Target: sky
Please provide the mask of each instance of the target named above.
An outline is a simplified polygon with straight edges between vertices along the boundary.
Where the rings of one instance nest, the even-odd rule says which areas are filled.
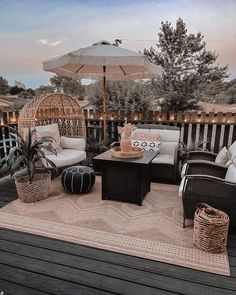
[[[53,74],[42,71],[42,61],[92,44],[101,40],[113,41],[117,38],[123,40],[122,47],[138,51],[155,46],[159,29],[162,21],[170,21],[173,25],[180,16],[185,22],[189,33],[202,32],[207,43],[207,49],[216,51],[219,55],[218,61],[221,66],[229,64],[230,79],[236,78],[236,0],[158,0],[154,1],[142,0],[64,0],[0,0],[0,75],[7,79],[12,86],[15,81],[22,81],[27,87],[36,88],[41,85],[49,85],[49,79]]]

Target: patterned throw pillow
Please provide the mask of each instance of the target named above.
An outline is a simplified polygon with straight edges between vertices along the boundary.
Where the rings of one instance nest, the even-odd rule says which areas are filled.
[[[159,141],[146,141],[136,140],[132,140],[132,146],[141,148],[146,151],[155,151],[159,152],[160,150],[160,146],[161,142]]]

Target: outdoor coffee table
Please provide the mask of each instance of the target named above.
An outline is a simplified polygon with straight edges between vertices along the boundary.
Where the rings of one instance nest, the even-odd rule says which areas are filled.
[[[159,152],[148,151],[144,151],[143,157],[130,159],[118,158],[111,156],[111,149],[93,158],[94,167],[100,167],[102,174],[102,200],[115,200],[134,203],[141,205],[143,200],[145,196],[150,190],[150,165],[152,160]]]

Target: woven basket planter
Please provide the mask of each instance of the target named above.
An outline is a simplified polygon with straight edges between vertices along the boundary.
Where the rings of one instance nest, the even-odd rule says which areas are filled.
[[[200,249],[207,252],[215,253],[219,253],[225,251],[226,249],[228,233],[229,223],[229,218],[227,214],[206,204],[199,204],[197,209],[195,213],[194,221],[193,240],[194,244]]]
[[[49,196],[51,181],[51,175],[50,170],[46,172],[40,173],[36,173],[31,183],[29,182],[29,178],[28,176],[24,176],[15,178],[16,189],[17,191],[18,196],[22,202],[27,203],[31,203],[39,201],[45,199]]]

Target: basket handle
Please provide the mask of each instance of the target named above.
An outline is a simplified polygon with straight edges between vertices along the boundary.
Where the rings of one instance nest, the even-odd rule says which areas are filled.
[[[219,213],[219,210],[211,206],[206,203],[199,203],[196,205],[196,209],[199,210],[197,209],[202,210],[200,209],[205,210],[206,213],[211,215],[215,215]]]

